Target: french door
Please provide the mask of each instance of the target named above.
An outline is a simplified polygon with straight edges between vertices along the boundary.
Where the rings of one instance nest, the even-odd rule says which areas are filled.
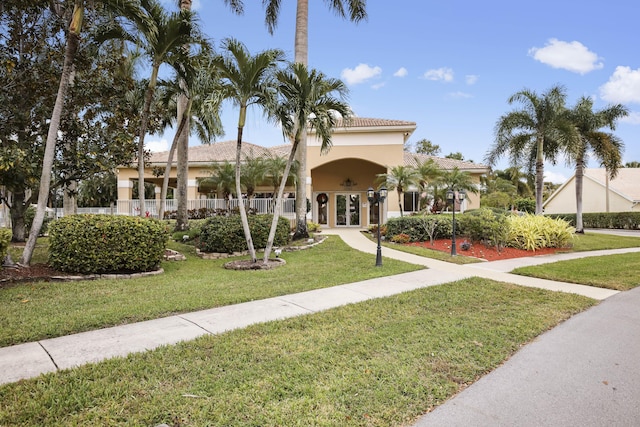
[[[348,193],[344,194],[336,194],[336,226],[361,226],[361,212],[360,208],[361,202],[361,195],[358,193]]]

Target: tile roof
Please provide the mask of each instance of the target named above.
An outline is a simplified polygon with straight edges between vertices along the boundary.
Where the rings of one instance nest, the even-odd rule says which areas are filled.
[[[236,140],[217,142],[210,144],[205,144],[197,146],[190,146],[188,150],[188,159],[190,163],[201,163],[224,162],[226,161],[235,162],[236,150]],[[250,143],[245,141],[242,144],[241,156],[243,160],[246,156],[261,157],[271,157],[276,152],[269,148]],[[167,163],[169,151],[152,153],[150,160],[151,163]],[[174,154],[174,162],[177,160]]]
[[[395,126],[393,127],[402,126],[410,126],[415,127],[417,123],[408,121],[395,120],[372,118],[356,117],[352,117],[350,120],[346,121],[339,119],[337,123],[337,127],[378,127]]]
[[[404,162],[405,166],[417,166],[417,162],[416,159],[422,163],[431,159],[442,169],[447,170],[453,170],[456,166],[459,170],[473,172],[488,173],[490,169],[488,166],[481,164],[472,162],[426,155],[413,153],[404,151]]]

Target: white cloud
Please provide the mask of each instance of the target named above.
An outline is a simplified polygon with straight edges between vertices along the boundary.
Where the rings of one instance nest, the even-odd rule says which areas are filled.
[[[640,124],[640,112],[635,111],[637,112],[630,112],[629,115],[620,119],[620,122],[623,122],[628,123],[633,125]]]
[[[167,140],[163,138],[164,139],[158,140],[153,140],[145,141],[145,148],[151,151],[152,152],[159,152],[168,151],[169,149],[169,145]]]
[[[378,83],[371,86],[372,88],[372,89],[376,90],[382,88],[387,83],[383,82],[380,82],[382,83]]]
[[[618,103],[640,103],[640,69],[633,70],[629,67],[625,66],[617,66],[615,72],[604,85],[599,88],[601,98],[609,102]]]
[[[465,77],[465,81],[467,85],[473,85],[478,81],[479,77],[480,76],[474,75],[466,75]]]
[[[428,70],[424,73],[423,77],[428,80],[451,82],[453,81],[454,73],[452,69],[444,67],[441,68]]]
[[[396,71],[393,75],[396,77],[404,77],[408,75],[408,71],[406,68],[402,67]]]
[[[473,96],[473,95],[463,92],[459,91],[457,92],[453,92],[448,94],[448,97],[453,98],[461,99],[462,98],[472,98]]]
[[[353,69],[345,68],[341,73],[341,78],[345,80],[348,85],[353,85],[357,84],[362,83],[370,79],[377,77],[382,73],[382,69],[378,66],[372,67],[366,64],[360,64]]]
[[[544,181],[547,182],[551,182],[555,184],[560,184],[564,183],[567,179],[567,178],[564,174],[545,170],[544,173]]]
[[[596,53],[589,51],[587,47],[577,41],[567,42],[554,39],[550,39],[544,48],[540,48],[534,47],[529,50],[529,55],[538,61],[548,65],[554,68],[564,69],[575,73],[584,74],[594,70],[603,68],[604,65]]]

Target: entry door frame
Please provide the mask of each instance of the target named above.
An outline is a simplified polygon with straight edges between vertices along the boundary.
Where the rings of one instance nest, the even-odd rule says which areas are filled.
[[[335,222],[335,227],[361,227],[362,221],[362,211],[361,209],[363,193],[361,192],[355,192],[343,192],[335,193],[334,198],[335,202],[334,206]],[[340,205],[339,198],[344,196],[345,200],[344,206],[345,212],[343,213],[339,211]],[[357,214],[357,224],[352,224],[352,217],[354,213]],[[340,224],[342,214],[344,217],[344,224]],[[355,201],[353,199],[355,195]]]

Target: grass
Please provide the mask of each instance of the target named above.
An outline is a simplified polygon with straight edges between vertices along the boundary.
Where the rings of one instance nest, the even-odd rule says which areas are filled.
[[[499,365],[524,344],[568,317],[594,304],[593,300],[581,296],[521,287],[477,278],[465,280],[329,310],[325,312],[255,326],[215,336],[206,336],[193,341],[6,385],[0,387],[0,425],[156,425],[162,423],[178,426],[223,425],[246,426],[307,425],[374,426],[407,425]]]
[[[640,278],[637,274],[640,270],[640,253],[621,254],[593,257],[558,262],[528,267],[517,268],[511,273],[547,279],[580,284],[622,291],[628,290],[640,285]]]
[[[352,249],[336,237],[330,236],[326,241],[312,248],[283,254],[287,264],[272,270],[258,271],[232,271],[223,268],[224,260],[203,260],[197,257],[194,247],[173,242],[170,247],[187,255],[187,261],[163,263],[164,274],[147,278],[66,282],[38,282],[0,288],[0,305],[3,311],[0,317],[0,346],[6,346],[116,325],[141,321],[176,314],[278,296],[417,270],[422,267],[387,258],[381,268],[373,268],[375,257]],[[41,249],[47,247],[43,241]]]
[[[478,258],[463,256],[464,255],[451,256],[450,253],[446,253],[438,250],[415,246],[407,246],[384,242],[382,246],[392,249],[420,256],[443,261],[461,265],[466,264],[484,262]]]
[[[587,233],[583,234],[576,234],[574,239],[573,250],[577,252],[584,251],[589,251],[609,249],[614,249],[634,247],[640,247],[640,238],[629,236],[620,236],[597,233]]]

